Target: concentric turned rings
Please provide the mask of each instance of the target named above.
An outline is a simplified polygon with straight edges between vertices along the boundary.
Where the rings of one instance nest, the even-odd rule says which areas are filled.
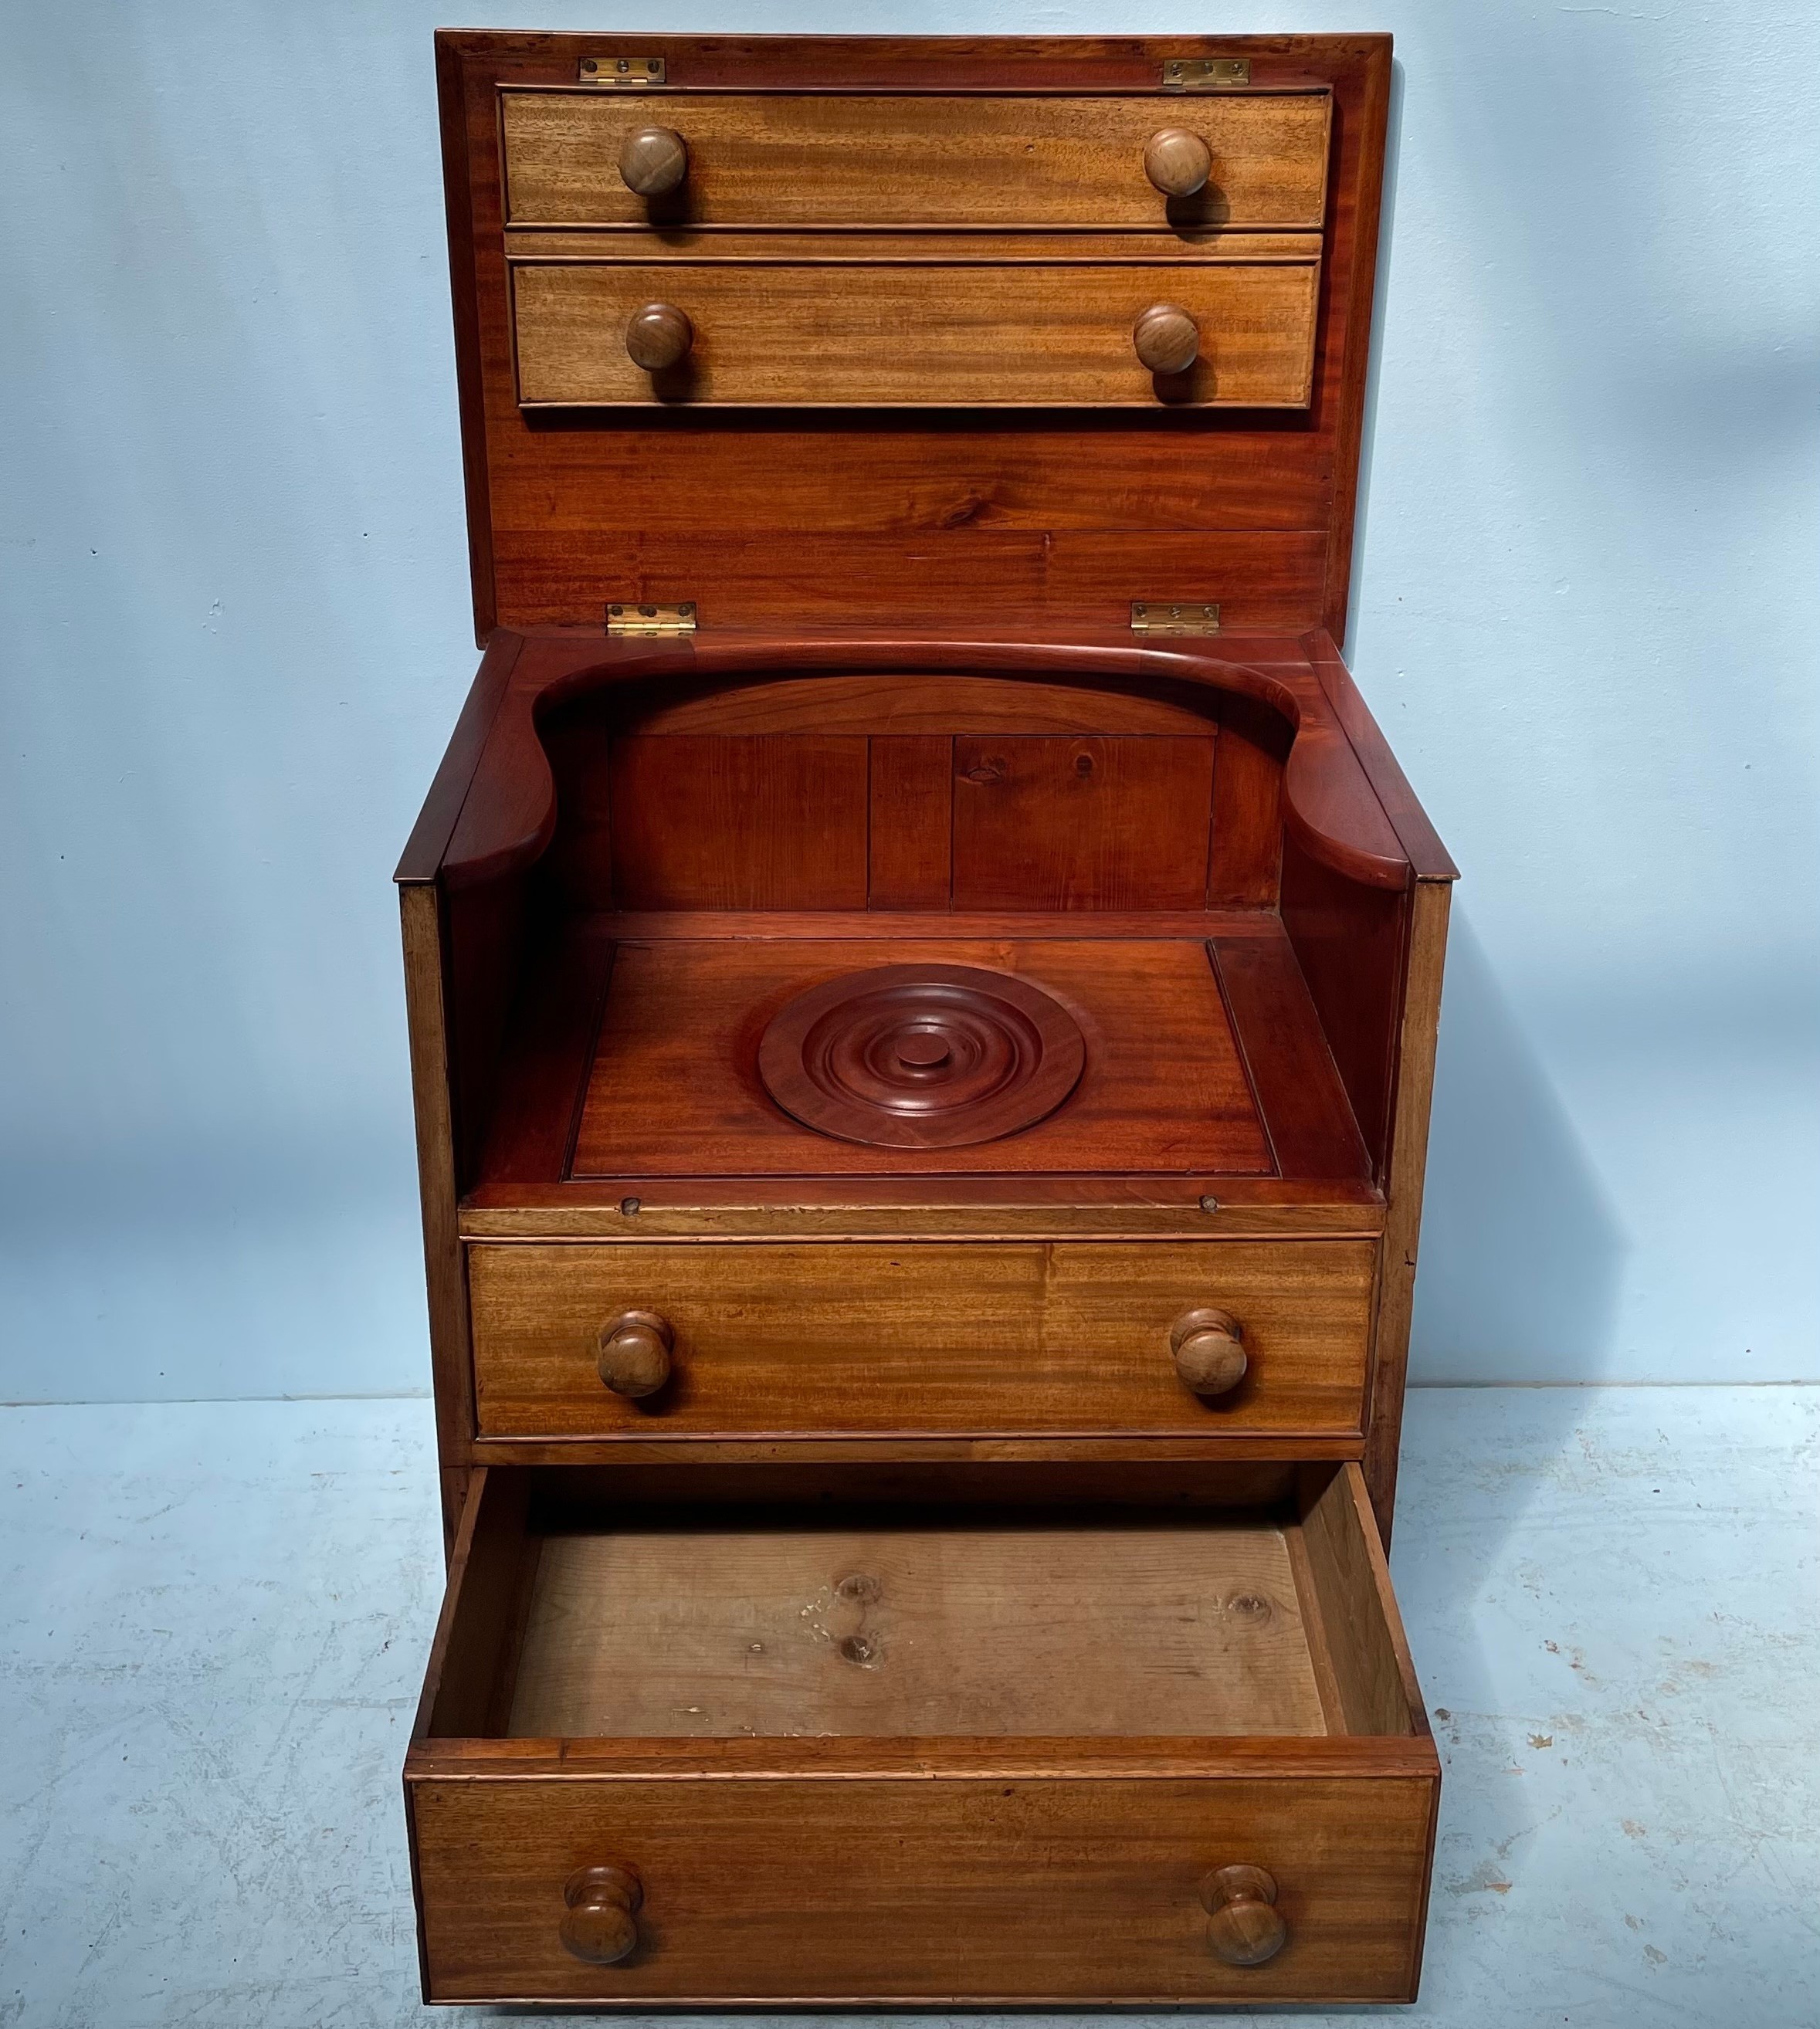
[[[776,1103],[804,1126],[834,1137],[890,1148],[949,1148],[994,1139],[1031,1126],[1055,1110],[1074,1089],[1085,1063],[1085,1042],[1073,1016],[1046,992],[1016,976],[973,967],[901,965],[868,969],[824,982],[793,999],[770,1022],[759,1048],[760,1074]]]

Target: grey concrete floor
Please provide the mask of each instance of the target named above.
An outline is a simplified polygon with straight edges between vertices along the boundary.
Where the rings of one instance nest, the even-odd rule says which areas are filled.
[[[196,2023],[237,2029],[358,2029],[421,2022],[398,1772],[440,1588],[426,1402],[349,1401],[18,1408],[0,1415],[0,2024],[71,2029]],[[1431,1390],[1413,1397],[1393,1567],[1447,1772],[1422,2001],[1394,2019],[1454,2025],[1814,2024],[1820,2005],[1820,1389]]]

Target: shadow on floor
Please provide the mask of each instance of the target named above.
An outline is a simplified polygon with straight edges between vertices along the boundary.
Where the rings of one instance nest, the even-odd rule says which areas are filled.
[[[1417,1387],[1488,1383],[1525,1374],[1595,1381],[1609,1368],[1627,1240],[1571,1120],[1502,988],[1469,917],[1456,911],[1450,937],[1412,1345],[1412,1375]],[[1415,1660],[1443,1754],[1468,1794],[1480,1797],[1469,1844],[1473,1854],[1498,1856],[1513,1879],[1521,1873],[1529,1801],[1521,1784],[1486,1782],[1510,1727],[1498,1683],[1510,1675],[1508,1656],[1495,1669],[1491,1652],[1509,1645],[1509,1603],[1501,1597],[1507,1547],[1543,1493],[1551,1452],[1569,1473],[1588,1397],[1580,1387],[1525,1391],[1527,1444],[1520,1456],[1491,1447],[1470,1461],[1444,1454],[1449,1419],[1429,1415],[1420,1391],[1412,1404],[1399,1508],[1422,1515],[1419,1536],[1395,1561],[1412,1614],[1448,1630],[1426,1668],[1418,1645]],[[1461,1867],[1448,1827],[1459,1805],[1444,1782],[1436,1894],[1473,1894],[1476,1877]],[[1488,1494],[1472,1526],[1454,1512],[1464,1482],[1479,1482]],[[1556,1579],[1571,1589],[1570,1567]]]

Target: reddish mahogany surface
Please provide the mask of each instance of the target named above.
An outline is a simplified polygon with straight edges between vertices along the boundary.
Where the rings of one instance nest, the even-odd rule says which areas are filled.
[[[663,938],[623,937],[616,944],[573,1145],[573,1176],[674,1178],[976,1174],[1023,1178],[1130,1173],[1269,1174],[1273,1159],[1206,944],[1188,938],[1073,939],[1053,917],[1045,934],[982,940],[942,933],[937,918],[919,933],[875,940],[818,935],[813,912],[786,919],[792,934],[691,937],[682,911]],[[916,1116],[880,1108],[876,1100],[919,1082],[907,1066],[895,1078],[865,1044],[920,1028],[949,1044],[960,1107]],[[938,1017],[927,993],[903,997],[905,981],[954,980],[965,982]],[[871,964],[886,970],[874,1000],[856,975]],[[997,1089],[979,1078],[988,1063],[1003,1078]]]

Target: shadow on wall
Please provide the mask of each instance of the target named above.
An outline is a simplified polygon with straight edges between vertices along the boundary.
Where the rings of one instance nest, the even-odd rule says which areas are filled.
[[[1502,992],[1469,920],[1456,910],[1450,928],[1413,1335],[1411,1379],[1418,1385],[1597,1379],[1610,1366],[1619,1280],[1629,1244],[1573,1126]]]
[[[1597,1378],[1609,1367],[1621,1269],[1628,1243],[1574,1127],[1503,994],[1469,918],[1456,903],[1451,919],[1412,1342],[1410,1380],[1417,1385]],[[1355,555],[1365,557],[1403,128],[1406,75],[1400,59],[1392,64],[1385,157],[1384,199],[1358,495]]]

